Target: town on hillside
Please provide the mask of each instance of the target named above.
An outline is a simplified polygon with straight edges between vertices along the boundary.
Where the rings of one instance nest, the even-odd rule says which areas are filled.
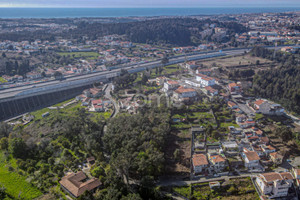
[[[26,85],[33,92],[41,92],[39,97],[26,98],[30,93],[18,93],[12,97],[0,99],[13,113],[20,106],[39,104],[26,112],[0,123],[0,199],[47,199],[132,200],[153,199],[157,200],[186,199],[258,200],[275,199],[295,200],[300,198],[300,53],[298,43],[300,39],[300,12],[284,13],[233,14],[206,16],[176,17],[153,17],[99,18],[49,19],[20,19],[0,20],[0,92],[18,91]],[[75,89],[73,95],[62,92],[65,101],[47,102],[47,98],[55,97],[56,93],[47,94],[39,84],[66,84],[74,78],[85,80],[88,74],[101,75],[101,72],[115,75]],[[171,24],[174,32],[186,30],[190,38],[175,36],[166,30]],[[144,31],[148,26],[168,37],[151,37]],[[6,103],[11,98],[21,98],[25,97],[19,105]],[[146,63],[154,65],[141,69],[134,68]],[[16,35],[10,35],[11,31],[20,32]],[[231,51],[243,49],[238,54]],[[35,33],[35,38],[27,39]],[[0,107],[0,114],[5,110]],[[121,30],[128,28],[127,33]]]

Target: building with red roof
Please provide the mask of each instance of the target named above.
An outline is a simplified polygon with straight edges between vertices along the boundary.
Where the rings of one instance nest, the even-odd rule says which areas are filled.
[[[205,154],[194,154],[192,158],[192,162],[195,175],[196,174],[198,174],[203,172],[209,167],[209,163]]]

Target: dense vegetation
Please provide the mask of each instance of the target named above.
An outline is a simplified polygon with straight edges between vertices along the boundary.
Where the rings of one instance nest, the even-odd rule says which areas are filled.
[[[283,105],[287,109],[294,112],[300,114],[300,63],[299,58],[300,54],[285,54],[277,51],[274,57],[274,51],[266,49],[259,47],[255,47],[251,52],[252,55],[265,58],[279,62],[280,66],[276,68],[270,70],[266,70],[260,71],[254,76],[253,83],[253,91],[255,95],[271,99]]]
[[[107,35],[113,34],[126,35],[130,41],[140,43],[167,43],[175,45],[184,45],[182,46],[199,44],[200,40],[211,41],[219,41],[211,35],[202,38],[200,32],[203,31],[203,26],[207,24],[214,24],[218,27],[227,28],[229,37],[222,38],[226,41],[230,40],[235,33],[239,33],[247,31],[245,27],[235,22],[225,22],[213,21],[209,19],[200,21],[200,20],[188,18],[168,18],[166,19],[158,19],[135,22],[113,23],[96,23],[82,22],[74,24],[78,28],[62,33],[51,33],[44,31],[39,31],[31,32],[27,31],[15,33],[6,33],[0,34],[0,40],[6,40],[19,41],[26,40],[31,41],[35,39],[54,41],[56,36],[61,36],[65,38],[71,38],[80,41],[83,36],[89,36],[92,40]]]
[[[2,71],[3,75],[4,74],[12,76],[17,74],[22,76],[26,74],[26,73],[30,71],[30,65],[29,60],[25,59],[24,59],[21,57],[8,58],[5,53],[3,53],[0,60],[0,75]]]
[[[50,52],[40,51],[31,56],[28,56],[13,54],[6,55],[6,53],[2,53],[0,57],[0,75],[10,75],[8,76],[20,75],[25,77],[26,73],[32,71],[33,68],[42,67],[46,66],[50,68],[57,68],[63,66],[61,65],[66,65],[73,64],[75,60],[75,56],[67,55],[62,55],[52,52]],[[42,73],[42,75],[46,75],[44,74]]]
[[[51,112],[51,115],[45,118],[38,118],[28,125],[18,125],[13,128],[4,123],[0,123],[0,152],[3,156],[5,164],[0,166],[0,173],[11,174],[7,177],[15,177],[20,175],[20,183],[27,187],[32,187],[33,195],[41,195],[41,192],[50,194],[54,199],[58,199],[62,196],[58,182],[64,173],[71,170],[75,172],[79,170],[79,166],[85,161],[87,157],[94,156],[96,159],[96,163],[91,169],[91,174],[100,179],[103,185],[94,195],[87,193],[80,198],[83,199],[167,199],[155,188],[154,181],[164,170],[164,154],[162,149],[164,145],[166,135],[169,133],[169,111],[163,106],[160,108],[153,108],[145,107],[140,114],[134,115],[122,115],[109,121],[107,130],[103,135],[103,128],[106,123],[103,118],[94,119],[83,109],[78,108],[70,115],[60,111]],[[0,181],[8,189],[2,190],[3,196],[12,195],[14,187],[10,185],[10,181],[0,177]],[[15,194],[26,188],[16,188]]]
[[[98,38],[96,37],[112,34],[126,35],[130,41],[140,43],[167,43],[177,45],[183,45],[183,46],[196,44],[202,39],[199,33],[203,30],[203,26],[206,24],[210,24],[214,23],[216,26],[221,27],[228,28],[230,34],[240,33],[246,31],[245,27],[235,22],[227,22],[211,21],[210,19],[201,21],[196,19],[186,18],[172,18],[168,19],[160,19],[150,20],[139,22],[106,24],[100,23],[95,23],[91,24],[87,23],[80,23],[77,29],[72,30],[72,36],[77,35],[77,37],[83,35],[87,35],[92,38]],[[209,41],[213,40],[212,36],[205,39]],[[230,38],[225,39],[229,40]]]

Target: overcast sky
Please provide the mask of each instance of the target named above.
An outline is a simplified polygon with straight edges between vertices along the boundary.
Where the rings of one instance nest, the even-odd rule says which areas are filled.
[[[118,8],[127,7],[133,8],[134,7],[226,7],[242,7],[246,6],[257,7],[300,7],[300,0],[0,0],[0,7],[114,7]]]

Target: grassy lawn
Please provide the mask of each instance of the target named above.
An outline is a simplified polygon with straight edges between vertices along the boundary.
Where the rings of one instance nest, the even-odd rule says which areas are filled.
[[[191,197],[190,196],[191,191],[191,187],[189,186],[185,186],[187,187],[175,187],[171,189],[175,190],[173,191],[187,198]]]
[[[63,116],[68,117],[72,115],[77,109],[82,108],[87,108],[83,106],[81,106],[81,102],[77,102],[67,106],[65,108],[61,109],[59,109],[59,111]],[[35,116],[34,121],[40,120],[43,119],[42,114],[49,112],[49,116],[54,115],[52,114],[57,114],[58,110],[54,109],[55,110],[51,110],[47,107],[33,112],[30,113]],[[99,120],[97,119],[103,117],[104,119],[108,119],[111,115],[112,111],[106,112],[91,112],[85,111],[92,115],[91,119],[94,121],[95,121]],[[53,105],[53,107],[57,107],[61,106],[66,103],[71,101],[75,99],[73,98],[63,102]],[[47,118],[46,116],[45,118]]]
[[[177,129],[181,129],[190,128],[191,126],[191,124],[186,124],[181,122],[176,124],[171,125],[171,127]]]
[[[164,67],[163,70],[162,74],[167,75],[167,74],[171,74],[177,71],[181,70],[181,68],[176,65],[178,64],[173,64],[175,65],[169,65]]]
[[[76,98],[72,98],[72,99],[67,100],[54,105],[52,106],[54,107],[58,107],[62,106],[67,103],[72,101]]]
[[[221,123],[220,126],[221,127],[223,127],[227,129],[229,125],[230,126],[233,126],[237,128],[239,127],[239,125],[235,123],[231,122],[223,122],[225,123]]]
[[[38,197],[42,195],[42,192],[40,191],[36,188],[26,181],[26,177],[20,175],[14,172],[10,172],[7,167],[6,164],[8,164],[6,160],[5,162],[4,156],[2,152],[0,152],[0,184],[4,186],[6,188],[6,192],[14,198],[16,199],[20,199],[19,196],[23,199],[26,199],[30,200]],[[15,162],[15,161],[11,164],[14,168]]]
[[[258,59],[260,62],[260,64],[268,64],[272,62],[272,61],[262,58],[257,57],[253,57],[249,55],[244,55],[242,56],[233,56],[221,58],[204,60],[200,62],[202,64],[209,67],[213,65],[224,67],[229,67],[242,65],[246,65],[255,64]]]
[[[106,119],[110,118],[112,112],[96,112],[91,115],[93,115],[92,120],[94,120],[94,121],[98,119],[99,118],[104,117],[102,118]]]
[[[239,199],[248,200],[259,200],[259,197],[255,190],[255,189],[250,179],[251,178],[245,178],[241,179],[235,179],[228,181],[228,185],[222,186],[219,189],[211,190],[209,186],[207,185],[203,185],[203,182],[201,187],[195,187],[192,191],[192,196],[193,198],[198,200],[211,199],[234,200],[241,200]],[[231,192],[231,195],[225,196],[226,192]]]
[[[2,77],[0,77],[0,83],[6,83],[7,81]]]
[[[43,114],[47,112],[49,112],[51,116],[51,113],[55,112],[57,110],[50,110],[50,109],[46,107],[47,108],[44,108],[30,113],[34,116],[34,121],[39,120],[41,120],[43,118],[42,115]]]
[[[204,119],[202,118],[209,119],[213,119],[214,118],[212,114],[207,112],[194,112],[190,114],[189,117],[191,117],[196,118],[194,117],[199,118]]]
[[[264,116],[265,115],[256,113],[255,116],[255,120],[259,120],[264,118]]]
[[[178,67],[177,64],[173,64],[175,65],[169,65],[162,68],[163,69],[160,74],[156,74],[155,71],[156,73],[156,69],[152,69],[151,72],[151,77],[150,77],[151,79],[155,78],[159,76],[169,75],[182,70],[181,67]]]
[[[58,52],[59,55],[64,56],[68,56],[72,57],[74,56],[76,58],[81,58],[96,59],[98,58],[100,54],[96,52]]]

